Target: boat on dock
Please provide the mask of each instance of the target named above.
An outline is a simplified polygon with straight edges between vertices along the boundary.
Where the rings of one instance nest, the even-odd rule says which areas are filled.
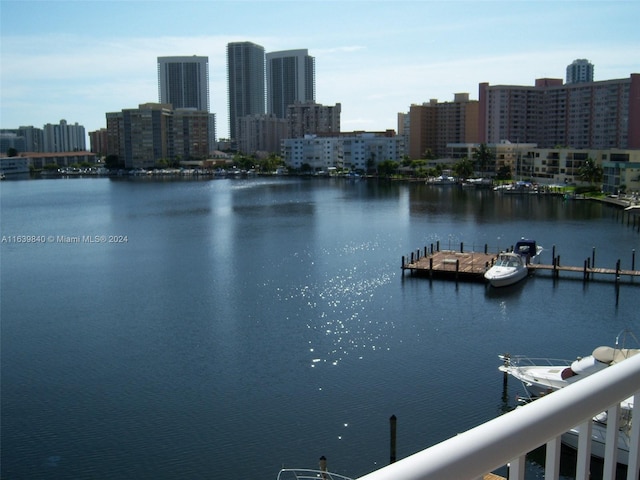
[[[485,272],[484,277],[493,287],[503,287],[512,285],[524,279],[528,276],[529,270],[528,265],[532,263],[537,263],[543,248],[536,244],[535,240],[531,240],[523,238],[515,244],[513,252],[501,252],[498,257],[495,263]]]
[[[484,277],[493,287],[503,287],[515,284],[527,277],[528,273],[527,263],[525,257],[513,252],[504,252],[499,254],[497,259],[493,266],[485,272]]]

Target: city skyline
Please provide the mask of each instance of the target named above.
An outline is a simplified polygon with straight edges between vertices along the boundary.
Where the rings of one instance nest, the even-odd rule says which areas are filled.
[[[468,93],[477,100],[479,83],[533,85],[536,78],[564,78],[567,65],[584,57],[595,66],[595,81],[622,78],[640,72],[640,37],[634,24],[640,13],[640,3],[628,1],[578,1],[542,2],[452,1],[365,2],[361,1],[333,2],[234,2],[214,1],[42,2],[1,0],[1,81],[2,97],[0,128],[16,128],[23,125],[41,126],[62,119],[85,126],[87,132],[106,127],[105,113],[157,101],[157,58],[165,56],[209,56],[211,112],[216,114],[218,136],[225,139],[229,134],[226,51],[227,43],[249,41],[263,46],[267,52],[306,48],[316,60],[316,102],[323,104],[342,104],[342,131],[397,129],[397,112],[408,112],[410,105],[431,100],[452,101],[455,93]]]

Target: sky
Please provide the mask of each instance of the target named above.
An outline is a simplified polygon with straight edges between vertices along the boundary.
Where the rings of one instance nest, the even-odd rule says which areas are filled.
[[[566,66],[576,59],[588,59],[595,66],[595,81],[625,78],[640,71],[640,1],[588,0],[444,0],[322,0],[254,1],[182,0],[72,0],[0,0],[0,128],[39,127],[62,120],[83,125],[87,132],[106,127],[105,113],[158,101],[157,56],[199,55],[209,57],[210,109],[216,114],[217,136],[225,139],[229,133],[226,68],[226,44],[237,41],[250,41],[263,46],[266,52],[306,48],[316,61],[316,102],[325,105],[342,104],[341,131],[397,129],[397,114],[428,100],[453,101],[455,93],[469,93],[471,99],[478,99],[478,83],[486,82],[492,85],[533,85],[536,78],[565,78]]]

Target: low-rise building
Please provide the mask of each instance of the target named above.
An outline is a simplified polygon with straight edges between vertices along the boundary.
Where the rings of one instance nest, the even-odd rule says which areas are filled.
[[[390,160],[400,162],[404,155],[404,137],[396,135],[394,130],[383,132],[343,132],[335,136],[325,135],[307,135],[303,138],[284,140],[282,146],[282,154],[285,164],[290,168],[316,171],[326,171],[331,168],[342,169],[364,172],[375,170],[378,164],[386,160]]]
[[[495,176],[500,169],[505,167],[510,170],[512,178],[530,180],[543,184],[579,184],[584,183],[580,178],[580,171],[589,158],[603,169],[602,189],[606,193],[617,193],[622,190],[631,191],[640,191],[640,149],[588,149],[566,148],[538,148],[536,144],[516,144],[506,141],[496,144],[486,144],[494,157],[494,161],[486,173],[489,176]],[[448,144],[450,162],[454,162],[464,158],[473,159],[473,154],[480,144]]]

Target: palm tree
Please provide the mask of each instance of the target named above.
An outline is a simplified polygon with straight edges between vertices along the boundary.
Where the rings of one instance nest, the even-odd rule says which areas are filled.
[[[458,178],[470,178],[473,174],[473,163],[466,157],[464,157],[453,166],[453,171]]]
[[[484,177],[485,169],[493,163],[495,157],[493,151],[489,149],[485,143],[481,143],[479,147],[475,149],[473,153],[473,157],[475,161],[478,166],[482,176]]]
[[[597,164],[593,159],[589,157],[581,167],[579,168],[578,175],[581,180],[588,182],[591,184],[600,183],[603,178],[603,170],[601,166]]]

